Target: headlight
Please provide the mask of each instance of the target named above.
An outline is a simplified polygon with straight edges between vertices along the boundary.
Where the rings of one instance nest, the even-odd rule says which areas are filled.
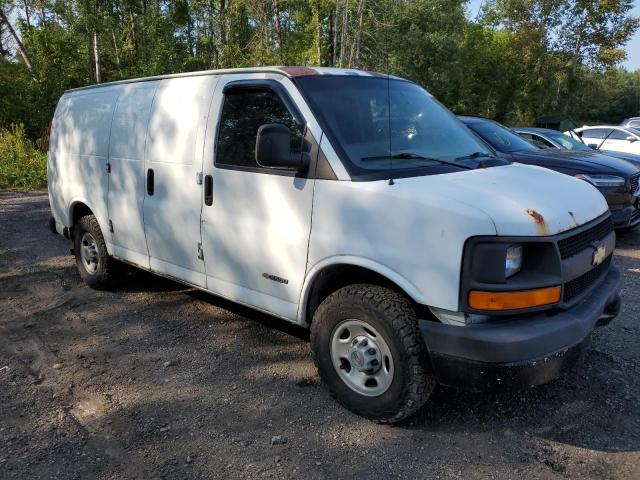
[[[523,249],[521,244],[514,244],[509,246],[506,252],[505,269],[505,278],[508,278],[514,275],[520,271],[522,266],[522,259]]]
[[[580,180],[585,180],[597,187],[620,187],[625,185],[626,181],[624,178],[617,176],[613,175],[599,174],[579,174],[574,176]]]

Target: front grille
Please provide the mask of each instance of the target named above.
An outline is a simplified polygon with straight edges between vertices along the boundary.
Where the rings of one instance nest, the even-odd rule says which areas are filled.
[[[576,278],[566,283],[564,286],[563,302],[567,303],[584,292],[607,272],[611,263],[612,255],[610,254],[602,263],[591,270]]]
[[[640,177],[640,173],[638,173],[633,176],[632,176],[630,181],[631,185],[631,192],[632,194],[636,192],[638,190]]]
[[[613,229],[613,223],[611,218],[610,216],[594,226],[586,230],[563,239],[558,242],[560,253],[563,260],[572,256],[582,251],[593,243],[606,237]]]
[[[629,223],[632,224],[640,218],[640,208],[635,208],[631,215]]]

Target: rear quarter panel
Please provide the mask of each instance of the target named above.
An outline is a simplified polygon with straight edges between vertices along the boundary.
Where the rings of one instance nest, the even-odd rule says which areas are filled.
[[[116,87],[65,93],[58,103],[53,120],[48,159],[48,176],[50,203],[56,221],[65,226],[71,226],[70,212],[74,204],[80,202],[85,203],[94,213],[105,235],[108,236],[108,229],[104,229],[108,221],[106,200],[107,196],[108,180],[106,171],[112,115],[119,91]]]

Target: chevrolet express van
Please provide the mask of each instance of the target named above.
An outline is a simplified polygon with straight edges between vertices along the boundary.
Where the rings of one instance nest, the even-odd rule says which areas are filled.
[[[48,161],[49,193],[56,231],[71,239],[80,275],[89,286],[103,289],[117,282],[122,261],[309,328],[313,355],[321,378],[335,398],[354,412],[379,422],[397,422],[420,409],[437,383],[476,390],[540,384],[557,377],[575,358],[590,331],[614,318],[619,308],[620,273],[612,263],[615,236],[607,203],[600,193],[586,182],[539,167],[508,163],[494,158],[486,146],[423,88],[400,78],[352,70],[296,67],[210,71],[118,82],[67,91],[60,99],[52,123]]]

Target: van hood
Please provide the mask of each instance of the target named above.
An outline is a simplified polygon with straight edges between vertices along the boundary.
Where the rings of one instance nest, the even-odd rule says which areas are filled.
[[[598,217],[608,211],[608,206],[604,198],[597,189],[587,182],[541,167],[514,163],[510,165],[452,173],[448,174],[406,178],[396,180],[395,188],[405,190],[407,195],[415,195],[418,199],[421,195],[438,196],[445,201],[458,202],[483,212],[490,217],[494,224],[497,235],[514,236],[544,236],[553,235],[577,227]]]
[[[593,174],[612,174],[622,176],[626,178],[638,172],[637,166],[625,160],[594,151],[559,150],[555,149],[542,149],[538,150],[511,152],[512,160],[516,161],[520,160],[529,164],[534,163],[540,166],[561,170],[565,172]]]

